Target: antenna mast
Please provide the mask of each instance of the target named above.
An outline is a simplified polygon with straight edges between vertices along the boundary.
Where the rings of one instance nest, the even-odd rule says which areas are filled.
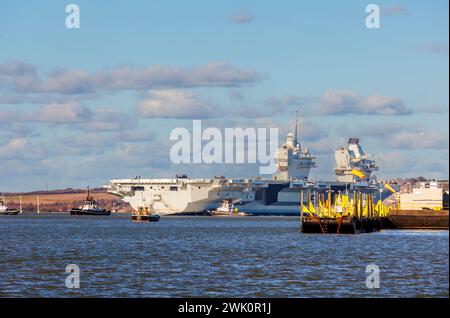
[[[294,147],[297,147],[298,143],[298,111],[295,111],[295,132],[294,139],[295,137],[294,142]]]

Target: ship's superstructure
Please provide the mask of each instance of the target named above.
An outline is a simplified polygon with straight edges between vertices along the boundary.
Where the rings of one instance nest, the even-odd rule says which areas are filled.
[[[370,156],[364,152],[359,142],[359,138],[350,138],[347,147],[340,147],[335,152],[336,165],[335,172],[338,181],[347,183],[358,182],[367,182],[371,179],[372,172],[378,170],[374,160],[369,159]]]
[[[289,133],[285,142],[282,147],[277,150],[275,157],[278,168],[278,172],[274,175],[274,179],[279,180],[291,180],[289,179],[307,180],[310,174],[311,168],[316,167],[315,162],[315,157],[311,155],[308,149],[303,149],[298,141],[297,130],[298,132],[298,119],[296,115],[295,132],[293,133]]]
[[[159,215],[176,214],[188,214],[204,212],[218,208],[225,199],[240,210],[256,215],[299,215],[301,193],[315,197],[318,193],[331,190],[336,193],[345,191],[350,192],[355,191],[371,193],[375,196],[384,198],[391,194],[371,176],[372,171],[378,170],[373,160],[369,160],[359,144],[359,140],[355,138],[350,139],[348,148],[339,148],[336,153],[337,168],[336,173],[338,180],[325,182],[313,182],[309,180],[310,169],[315,167],[315,159],[307,149],[303,150],[297,140],[297,124],[295,124],[295,133],[288,134],[286,141],[276,152],[276,159],[278,170],[271,178],[256,178],[229,179],[222,177],[217,177],[209,179],[192,179],[182,176],[171,179],[146,179],[140,178],[112,180],[105,186],[108,192],[119,196],[135,210],[151,205]],[[359,177],[354,176],[359,173]]]

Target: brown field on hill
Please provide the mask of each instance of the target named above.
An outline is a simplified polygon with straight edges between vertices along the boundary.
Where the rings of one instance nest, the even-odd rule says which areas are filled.
[[[6,205],[11,208],[20,208],[20,196],[22,200],[22,207],[23,211],[37,211],[37,207],[38,197],[39,197],[40,212],[65,212],[84,203],[87,194],[85,190],[74,190],[59,190],[44,192],[22,193],[19,194],[13,193],[4,194],[4,197]],[[131,212],[131,208],[128,204],[121,201],[118,197],[100,190],[93,190],[90,194],[102,208],[107,209],[116,210],[119,212]]]

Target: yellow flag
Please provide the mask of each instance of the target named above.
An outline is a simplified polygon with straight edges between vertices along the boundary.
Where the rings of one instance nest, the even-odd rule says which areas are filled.
[[[387,182],[386,184],[385,182],[384,187],[393,193],[396,193],[395,189],[393,189]]]
[[[348,203],[348,196],[344,195],[342,195],[342,204],[345,205]]]
[[[337,206],[338,205],[342,205],[343,201],[342,200],[341,194],[339,192],[335,202]]]
[[[383,206],[382,208],[382,203],[381,199],[379,199],[375,208],[378,214],[382,214],[382,210]]]
[[[307,213],[312,216],[313,216],[313,215],[309,209],[303,204],[302,205],[302,215],[303,213]]]
[[[317,212],[313,204],[311,203],[313,202],[309,202],[309,211],[313,213],[316,213]]]
[[[353,169],[352,172],[352,174],[362,179],[365,179],[366,177],[362,172],[356,169]]]

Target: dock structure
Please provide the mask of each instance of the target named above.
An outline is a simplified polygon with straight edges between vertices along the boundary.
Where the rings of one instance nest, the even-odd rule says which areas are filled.
[[[387,226],[387,217],[389,213],[390,207],[384,205],[380,198],[376,204],[373,195],[359,192],[353,192],[352,195],[348,194],[334,193],[331,190],[324,193],[314,193],[314,199],[311,198],[311,193],[307,193],[306,204],[303,195],[303,191],[301,194],[301,233],[343,234],[368,233],[381,230]]]

